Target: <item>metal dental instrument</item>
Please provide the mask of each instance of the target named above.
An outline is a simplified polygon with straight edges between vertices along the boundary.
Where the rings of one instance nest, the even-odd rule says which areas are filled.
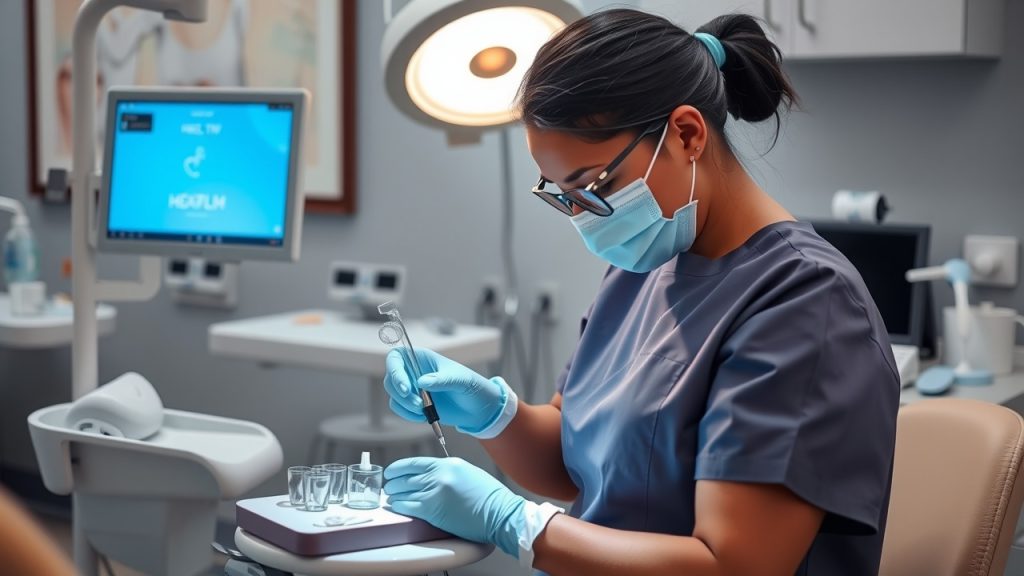
[[[378,312],[390,318],[378,331],[379,338],[384,343],[391,346],[404,345],[409,357],[409,363],[415,381],[418,381],[422,374],[418,363],[418,359],[407,332],[399,314],[397,305],[390,301],[378,306]],[[431,426],[439,442],[445,457],[449,456],[443,431],[438,423],[439,417],[429,392],[420,389],[419,394],[423,404],[423,411],[427,421]]]

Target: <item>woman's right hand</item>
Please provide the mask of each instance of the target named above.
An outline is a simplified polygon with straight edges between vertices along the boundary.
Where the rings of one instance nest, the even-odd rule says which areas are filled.
[[[407,420],[421,422],[425,421],[419,389],[430,393],[442,424],[455,426],[462,432],[481,438],[494,438],[504,427],[514,414],[517,397],[501,377],[487,379],[470,369],[442,355],[427,349],[417,349],[418,364],[422,375],[418,381],[414,382],[413,371],[408,364],[409,355],[403,347],[389,351],[386,361],[385,389],[390,396],[390,408],[399,416]]]

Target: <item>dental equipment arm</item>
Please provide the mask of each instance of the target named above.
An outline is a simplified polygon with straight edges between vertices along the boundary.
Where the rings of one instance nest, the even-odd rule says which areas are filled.
[[[961,341],[961,350],[967,351],[967,342],[970,332],[970,311],[968,295],[968,285],[971,279],[971,272],[970,265],[963,259],[952,259],[947,261],[943,265],[909,270],[906,274],[906,279],[910,282],[945,280],[949,282],[953,289],[957,323],[957,334]],[[965,352],[953,372],[958,375],[969,375],[973,372],[967,361],[967,356]]]

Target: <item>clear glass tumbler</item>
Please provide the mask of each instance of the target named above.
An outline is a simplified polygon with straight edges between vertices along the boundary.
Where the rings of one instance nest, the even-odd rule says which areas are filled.
[[[345,495],[345,491],[347,471],[347,466],[342,464],[335,463],[323,464],[322,467],[330,473],[329,504],[339,504],[343,502]]]
[[[314,512],[326,510],[330,491],[331,473],[327,470],[321,467],[314,467],[305,472],[305,510]]]
[[[288,489],[289,501],[292,506],[302,508],[305,504],[305,473],[311,469],[307,466],[293,466],[288,468],[287,474],[288,480]]]
[[[347,479],[347,500],[346,505],[351,508],[360,509],[373,509],[380,506],[380,496],[382,487],[383,469],[380,465],[370,465],[367,469],[363,469],[358,463],[348,466]]]

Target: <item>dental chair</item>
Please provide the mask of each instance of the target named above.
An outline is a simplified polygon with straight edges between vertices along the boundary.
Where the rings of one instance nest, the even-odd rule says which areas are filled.
[[[1003,406],[971,400],[950,398],[926,400],[901,408],[898,417],[895,463],[887,526],[879,575],[887,576],[1003,576],[1024,497],[1024,476],[1020,472],[1024,448],[1024,419],[1017,413]]]
[[[30,433],[44,483],[51,492],[63,495],[74,493],[76,519],[90,545],[101,554],[150,575],[188,576],[206,572],[211,564],[210,544],[214,537],[219,500],[240,498],[280,469],[284,458],[281,447],[273,433],[261,425],[250,422],[164,408],[152,386],[138,374],[129,373],[75,401],[39,409],[29,416]]]

